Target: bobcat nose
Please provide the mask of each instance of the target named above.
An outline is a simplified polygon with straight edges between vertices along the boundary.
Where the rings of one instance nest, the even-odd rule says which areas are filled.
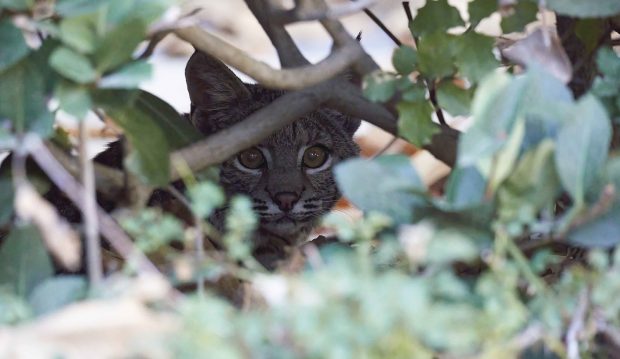
[[[282,211],[287,212],[291,210],[295,204],[299,200],[299,196],[293,192],[280,192],[274,195],[274,201]]]

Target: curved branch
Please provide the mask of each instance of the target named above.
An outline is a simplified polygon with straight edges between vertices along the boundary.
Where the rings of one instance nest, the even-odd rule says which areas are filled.
[[[342,47],[331,53],[327,58],[314,65],[301,66],[296,68],[277,70],[262,62],[255,60],[243,51],[225,42],[217,37],[195,26],[174,30],[177,36],[193,45],[198,49],[215,57],[253,78],[265,87],[287,89],[299,89],[317,84],[333,77],[344,71],[356,61],[364,52],[358,45]]]
[[[367,7],[374,5],[378,0],[357,0],[359,1],[344,4],[342,5],[330,7],[324,10],[314,8],[310,6],[296,6],[295,8],[288,10],[276,10],[272,11],[272,14],[274,21],[283,25],[295,22],[310,21],[329,19],[335,19],[363,11]]]

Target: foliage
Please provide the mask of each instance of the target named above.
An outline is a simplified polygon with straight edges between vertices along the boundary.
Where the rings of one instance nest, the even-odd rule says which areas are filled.
[[[439,196],[426,187],[407,156],[393,156],[349,160],[335,167],[335,177],[344,196],[365,213],[354,223],[335,212],[323,221],[338,234],[339,242],[306,251],[308,261],[295,269],[266,272],[251,259],[251,235],[258,223],[248,199],[238,195],[230,200],[212,180],[197,180],[179,163],[174,163],[188,190],[185,206],[191,221],[149,207],[113,212],[127,233],[135,239],[135,248],[153,257],[167,278],[190,295],[157,295],[120,285],[132,279],[131,271],[117,269],[101,287],[89,288],[85,277],[54,273],[53,250],[36,228],[16,217],[12,204],[19,181],[40,181],[41,173],[5,160],[0,176],[0,320],[5,327],[34,323],[45,315],[60,313],[81,301],[140,299],[144,312],[170,315],[176,322],[156,342],[166,342],[166,353],[172,357],[247,358],[434,358],[439,357],[530,358],[539,350],[544,358],[565,357],[572,347],[594,358],[616,348],[620,314],[620,157],[614,152],[620,119],[620,56],[597,37],[580,30],[579,41],[596,56],[597,74],[590,91],[576,99],[568,86],[554,76],[544,61],[523,69],[501,64],[495,53],[495,39],[477,31],[477,24],[498,11],[496,0],[470,0],[468,19],[445,0],[427,0],[409,25],[416,47],[401,45],[393,53],[394,72],[375,72],[365,78],[364,93],[372,102],[394,102],[400,136],[421,147],[439,130],[432,117],[441,112],[456,116],[472,115],[471,127],[459,138],[457,161]],[[26,135],[58,143],[53,121],[61,112],[82,120],[91,111],[104,112],[123,132],[128,142],[124,166],[143,189],[169,186],[172,152],[202,137],[169,104],[137,87],[152,74],[149,62],[138,58],[136,50],[170,4],[163,0],[57,0],[46,18],[33,17],[42,1],[0,0],[0,147],[16,154],[27,150]],[[618,1],[548,0],[548,9],[586,21],[618,23]],[[519,33],[536,18],[538,2],[523,0],[502,11],[501,30]],[[224,300],[221,290],[201,289],[202,279],[211,284],[241,283],[243,300]],[[16,16],[22,16],[43,35],[38,46],[30,45]],[[221,241],[216,252],[196,255],[191,246],[201,245],[202,233]],[[208,217],[229,210],[222,234],[208,224]],[[574,247],[584,249],[577,260],[568,258]],[[199,280],[198,289],[182,287]],[[39,186],[43,194],[51,186]]]

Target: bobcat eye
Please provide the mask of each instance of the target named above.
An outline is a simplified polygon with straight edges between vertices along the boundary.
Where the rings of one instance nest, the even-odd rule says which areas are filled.
[[[306,149],[303,155],[303,163],[305,167],[311,168],[315,168],[319,167],[325,163],[328,157],[328,153],[326,149],[322,146],[313,146]]]
[[[250,148],[252,149],[245,150],[238,155],[238,159],[241,165],[247,168],[252,169],[256,169],[260,167],[264,164],[265,160],[263,154],[259,149],[255,148]]]

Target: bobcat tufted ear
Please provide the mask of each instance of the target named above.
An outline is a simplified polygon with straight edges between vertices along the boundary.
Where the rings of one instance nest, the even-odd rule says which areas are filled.
[[[342,122],[342,126],[346,133],[352,138],[354,134],[360,126],[361,124],[361,120],[357,118],[354,118],[347,116],[346,117]]]
[[[215,108],[221,108],[222,104],[235,103],[250,98],[250,93],[243,83],[227,66],[217,59],[203,52],[196,50],[187,63],[185,70],[186,81],[188,90],[193,107],[197,107],[206,109]]]

